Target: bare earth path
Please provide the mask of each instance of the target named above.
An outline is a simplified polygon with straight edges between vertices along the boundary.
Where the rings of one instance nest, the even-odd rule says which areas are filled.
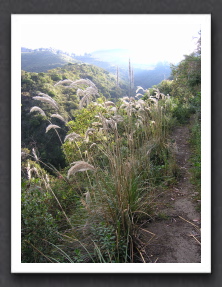
[[[145,229],[144,236],[149,239],[143,249],[143,252],[146,262],[167,263],[197,263],[201,262],[200,227],[200,212],[197,212],[196,207],[197,205],[193,199],[195,195],[194,189],[190,181],[191,175],[189,171],[190,167],[189,157],[191,155],[188,142],[189,138],[189,130],[188,126],[179,126],[173,131],[172,138],[175,140],[178,150],[176,159],[182,175],[177,185],[166,192],[161,199],[164,203],[159,211],[163,214],[165,218],[161,220],[156,220],[148,224]]]

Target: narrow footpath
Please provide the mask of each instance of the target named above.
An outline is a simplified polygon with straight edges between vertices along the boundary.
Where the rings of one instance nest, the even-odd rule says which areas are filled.
[[[191,165],[189,161],[191,154],[188,141],[189,139],[189,125],[177,127],[173,132],[172,137],[175,141],[177,149],[176,160],[180,170],[181,175],[177,184],[162,195],[161,200],[163,203],[160,212],[165,215],[162,219],[153,221],[144,228],[143,236],[146,237],[146,244],[144,244],[142,252],[143,252],[145,261],[148,263],[201,263],[201,220],[200,212],[197,211],[197,201],[194,200],[195,194],[194,188],[190,181],[191,176],[190,171]]]

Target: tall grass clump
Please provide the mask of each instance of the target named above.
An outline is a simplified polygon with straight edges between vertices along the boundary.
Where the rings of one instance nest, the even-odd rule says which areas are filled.
[[[60,126],[53,124],[50,119],[46,132],[55,131],[63,144],[62,148],[67,159],[67,167],[59,172],[55,170],[50,182],[41,191],[44,196],[50,193],[51,199],[47,199],[49,208],[47,209],[54,218],[58,227],[55,233],[58,237],[56,242],[49,236],[42,236],[42,240],[50,246],[50,254],[44,254],[47,258],[55,262],[136,262],[139,248],[138,233],[143,223],[152,219],[153,210],[156,196],[156,185],[167,180],[173,176],[175,165],[173,154],[173,149],[168,139],[168,133],[171,126],[171,116],[172,106],[171,99],[157,90],[155,96],[148,96],[146,100],[140,99],[138,95],[134,97],[125,97],[115,103],[102,98],[92,101],[98,92],[94,84],[88,80],[79,80],[74,82],[67,80],[57,83],[76,87],[80,103],[79,109],[75,112],[75,120],[68,122],[57,113],[50,116],[64,122],[69,131],[63,139],[59,136]],[[44,103],[49,104],[49,98],[45,95],[40,95],[37,99]],[[43,114],[43,110],[35,107],[31,110]],[[52,207],[53,200],[59,210],[59,214]],[[51,107],[60,109],[54,100]],[[78,85],[85,85],[83,90],[79,89]],[[40,176],[41,182],[45,183],[44,178]],[[40,96],[45,100],[39,99]]]
[[[171,150],[167,141],[169,122],[167,115],[168,105],[167,101],[150,98],[147,102],[130,97],[125,97],[116,104],[109,105],[105,102],[98,105],[93,104],[87,108],[99,112],[94,117],[94,122],[90,112],[89,121],[85,120],[89,125],[85,132],[85,140],[82,128],[84,123],[78,120],[78,116],[87,115],[87,111],[83,109],[77,114],[76,121],[69,125],[72,132],[82,133],[82,140],[68,142],[63,146],[67,154],[71,154],[72,160],[82,158],[95,168],[92,174],[84,174],[85,182],[82,174],[75,178],[75,183],[81,178],[81,186],[83,197],[81,201],[86,212],[86,217],[82,222],[84,234],[88,234],[87,250],[93,246],[96,251],[97,259],[110,262],[133,262],[136,248],[136,237],[143,218],[152,219],[152,207],[155,202],[155,195],[153,187],[153,182],[150,178],[155,161],[152,157],[159,152],[159,164],[164,168],[164,177],[170,174],[169,161]],[[97,237],[95,244],[92,235],[98,230],[94,226],[99,226],[100,233],[111,233],[105,249],[103,239]],[[77,146],[79,151],[73,154],[69,151],[76,149]],[[159,170],[159,177],[163,176],[163,172]],[[111,256],[108,246],[112,246]],[[84,183],[88,180],[88,188]],[[82,239],[83,234],[78,233]],[[109,254],[108,259],[105,254]],[[85,242],[87,237],[84,237]]]

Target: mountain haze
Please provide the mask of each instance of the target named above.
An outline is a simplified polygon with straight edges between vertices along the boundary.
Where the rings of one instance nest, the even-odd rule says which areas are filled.
[[[130,54],[129,50],[125,49],[117,49],[101,50],[95,51],[91,53],[86,53],[82,55],[69,54],[59,50],[47,49],[43,49],[33,50],[25,48],[22,48],[21,58],[22,60],[22,70],[30,72],[45,72],[52,69],[65,65],[69,63],[83,63],[96,66],[101,68],[115,75],[116,75],[118,67],[119,77],[128,82],[129,59],[131,62],[131,66],[133,70],[134,74],[134,82],[136,86],[141,86],[145,88],[149,88],[160,83],[163,80],[169,78],[171,71],[169,63],[165,62],[160,62],[155,64],[138,63],[134,63],[132,59],[130,59]]]

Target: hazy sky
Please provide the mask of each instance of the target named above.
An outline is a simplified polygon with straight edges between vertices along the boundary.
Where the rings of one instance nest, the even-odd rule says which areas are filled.
[[[21,31],[21,46],[34,49],[42,47],[46,49],[50,47],[73,53],[80,54],[89,53],[97,50],[119,48],[129,49],[129,57],[135,62],[147,63],[161,61],[177,62],[181,60],[184,54],[190,54],[195,48],[196,38],[201,28],[201,22],[198,15],[107,15],[85,15],[73,14],[71,15],[20,15]]]

